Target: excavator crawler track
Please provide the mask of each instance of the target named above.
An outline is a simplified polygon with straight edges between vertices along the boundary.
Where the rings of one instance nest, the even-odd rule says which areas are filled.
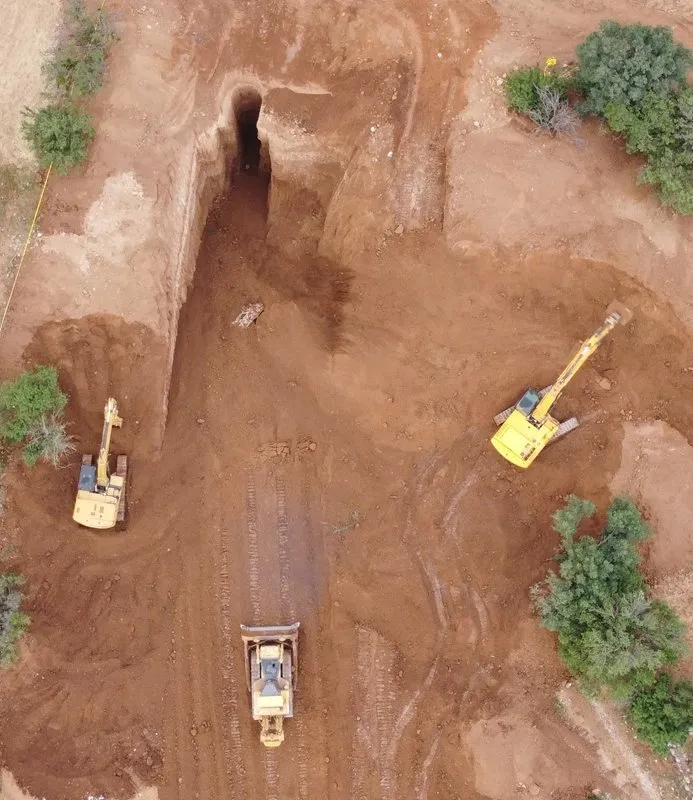
[[[512,412],[515,408],[515,403],[513,405],[505,410],[494,417],[495,424],[499,427],[507,420]],[[551,389],[552,385],[548,385],[538,392],[540,399]]]
[[[121,455],[117,457],[115,474],[118,476],[123,478],[123,489],[120,495],[117,519],[118,523],[123,523],[126,515],[126,500],[128,485],[127,486],[128,467],[127,456]]]
[[[579,427],[579,422],[576,418],[572,417],[560,424],[555,434],[551,438],[549,443],[552,444],[567,434]]]

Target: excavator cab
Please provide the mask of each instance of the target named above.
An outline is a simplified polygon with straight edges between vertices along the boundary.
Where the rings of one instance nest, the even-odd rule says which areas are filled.
[[[123,420],[118,414],[118,407],[115,399],[109,398],[104,410],[104,422],[100,452],[96,462],[91,454],[83,454],[78,483],[77,494],[72,518],[80,525],[94,529],[109,529],[125,521],[125,497],[127,477],[127,456],[117,456],[115,473],[112,473],[109,466],[110,442],[113,427],[121,427]]]
[[[528,389],[523,395],[517,403],[515,407],[523,416],[528,417],[539,403],[540,397],[540,393],[532,389]]]

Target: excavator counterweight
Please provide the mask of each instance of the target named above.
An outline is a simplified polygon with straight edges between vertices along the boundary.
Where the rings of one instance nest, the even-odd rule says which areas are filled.
[[[491,441],[494,448],[509,462],[521,468],[528,468],[544,448],[579,426],[577,419],[571,418],[561,423],[549,413],[565,388],[582,366],[617,325],[624,325],[631,321],[632,312],[619,303],[614,302],[608,308],[604,322],[578,349],[554,383],[539,391],[529,388],[513,406],[493,418],[499,428]]]
[[[289,625],[254,627],[241,625],[241,633],[244,649],[246,683],[251,696],[252,718],[260,722],[260,741],[268,748],[278,747],[284,740],[283,719],[293,717],[293,703],[298,663],[298,633],[300,622]]]
[[[95,529],[109,529],[124,521],[126,508],[127,465],[127,456],[121,455],[117,457],[115,472],[111,472],[109,466],[110,444],[113,427],[121,427],[123,420],[118,414],[118,407],[115,399],[109,398],[104,410],[104,422],[100,450],[95,465],[93,455],[83,454],[73,515],[74,520],[83,526]]]

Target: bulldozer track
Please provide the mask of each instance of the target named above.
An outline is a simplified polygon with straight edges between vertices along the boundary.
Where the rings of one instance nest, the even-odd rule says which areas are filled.
[[[231,788],[231,799],[245,797],[245,786],[237,793],[234,784],[234,776],[238,775],[238,765],[243,763],[243,751],[239,715],[239,700],[242,690],[237,679],[238,666],[234,657],[236,636],[237,632],[231,622],[233,615],[233,605],[230,587],[231,583],[230,572],[230,554],[232,549],[229,544],[230,531],[224,529],[221,536],[221,562],[219,591],[220,625],[222,635],[221,658],[222,686],[222,704],[227,734],[223,738],[223,750],[228,783]]]
[[[258,534],[256,492],[254,475],[248,471],[246,483],[246,511],[248,542],[248,574],[250,599],[254,623],[258,625],[261,621],[262,608],[260,600],[261,596],[260,565]]]
[[[355,797],[374,800],[372,793],[374,788],[371,777],[375,776],[379,789],[379,797],[383,800],[393,796],[393,787],[390,773],[383,768],[394,721],[396,696],[392,681],[395,654],[390,644],[376,632],[365,628],[358,628],[357,639],[356,679],[360,697],[364,698],[363,706],[359,710],[356,729],[352,747],[353,754],[352,769],[352,790]]]
[[[280,579],[280,598],[282,614],[286,614],[294,622],[295,610],[290,585],[289,542],[289,527],[286,503],[286,482],[282,475],[276,474],[275,479],[275,489],[279,561]]]
[[[279,800],[279,774],[276,751],[263,748],[264,751],[263,756],[265,777],[266,791],[265,795],[267,800]]]
[[[282,474],[276,473],[275,478],[275,487],[280,578],[280,600],[282,617],[291,621],[296,621],[296,611],[291,582],[292,578],[289,557],[289,519],[286,498],[286,480]],[[300,708],[293,720],[293,725],[298,766],[298,795],[301,800],[308,799],[308,763],[305,724]]]

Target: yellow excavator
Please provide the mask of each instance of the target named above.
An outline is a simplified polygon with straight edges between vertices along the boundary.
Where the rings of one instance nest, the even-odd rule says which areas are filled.
[[[97,529],[108,529],[124,522],[126,508],[127,456],[117,456],[115,473],[111,473],[109,466],[110,444],[113,427],[121,427],[123,420],[118,414],[118,407],[115,399],[109,398],[104,410],[104,422],[100,449],[96,464],[93,463],[93,456],[89,454],[83,455],[79,477],[77,494],[72,518],[82,526]]]
[[[288,625],[261,627],[240,626],[244,648],[246,683],[251,696],[251,710],[253,719],[261,722],[260,739],[262,744],[269,748],[278,747],[284,740],[283,719],[293,717],[293,703],[298,663],[298,633],[300,622]]]
[[[618,325],[625,325],[631,320],[632,314],[625,306],[615,302],[609,306],[604,322],[579,348],[568,364],[553,384],[541,390],[528,389],[515,405],[497,415],[493,420],[499,428],[491,440],[493,447],[507,460],[514,465],[523,468],[529,467],[544,448],[578,427],[578,421],[575,417],[560,423],[549,413],[566,386],[605,338]]]

